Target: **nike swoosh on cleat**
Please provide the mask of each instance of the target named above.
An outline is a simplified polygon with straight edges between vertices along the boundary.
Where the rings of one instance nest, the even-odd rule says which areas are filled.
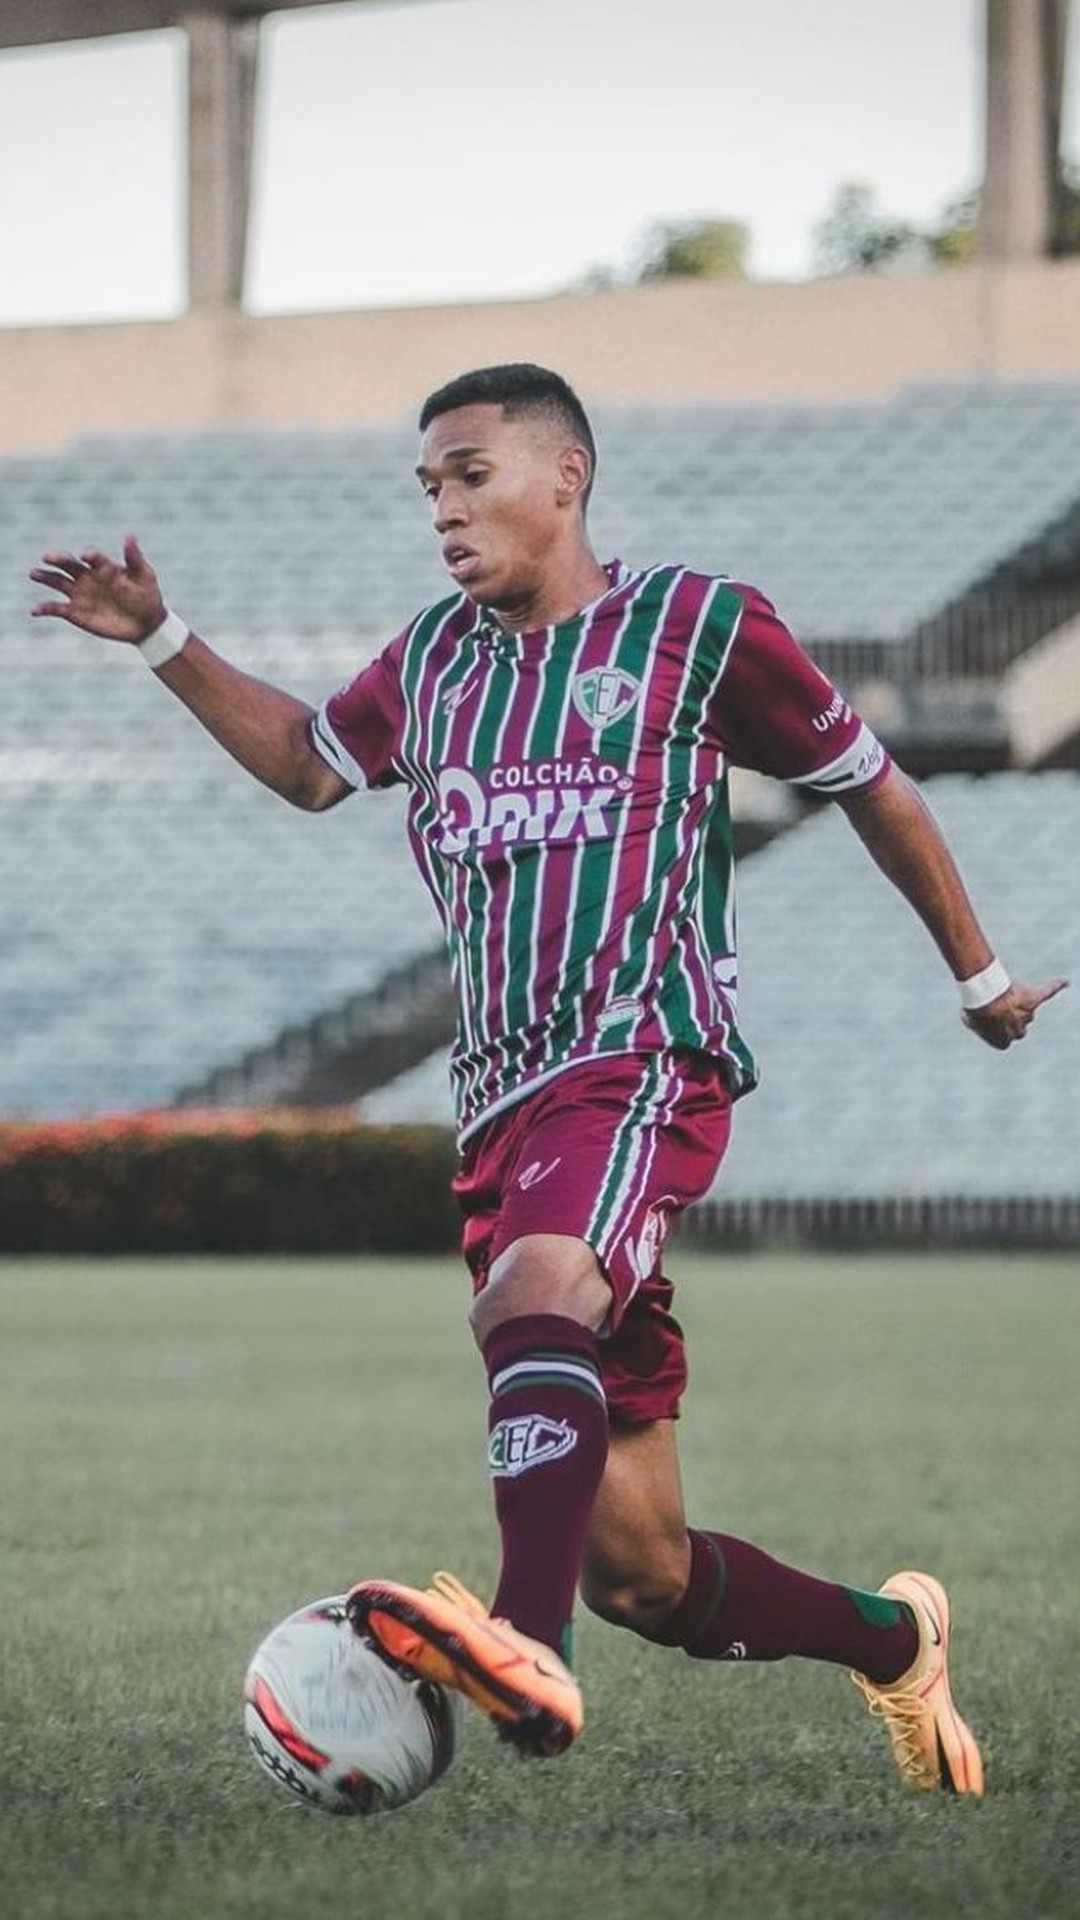
[[[546,1666],[542,1660],[537,1659],[533,1662],[536,1671],[543,1677],[560,1682],[564,1680],[565,1676],[557,1671]]]
[[[941,1783],[944,1791],[953,1795],[958,1795],[958,1789],[940,1734],[938,1734],[936,1740],[937,1753]]]

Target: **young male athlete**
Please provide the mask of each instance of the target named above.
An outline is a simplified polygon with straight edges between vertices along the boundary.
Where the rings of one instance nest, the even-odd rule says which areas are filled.
[[[33,611],[137,647],[167,686],[251,774],[304,809],[322,811],[358,789],[408,785],[410,843],[445,926],[460,1014],[452,1069],[463,1149],[457,1189],[475,1292],[472,1320],[490,1383],[489,1461],[502,1540],[502,1572],[490,1612],[448,1574],[426,1591],[368,1580],[350,1595],[350,1616],[400,1668],[459,1687],[525,1752],[558,1753],[582,1728],[582,1697],[565,1660],[575,1587],[602,1617],[704,1660],[774,1660],[794,1653],[846,1665],[889,1731],[899,1771],[918,1787],[982,1793],[980,1750],[953,1705],[948,1678],[949,1603],[928,1573],[898,1572],[876,1594],[809,1576],[724,1533],[687,1528],[673,1427],[687,1371],[660,1254],[673,1217],[710,1187],[726,1146],[733,1101],[754,1085],[755,1067],[738,1029],[728,764],[744,764],[837,799],[871,854],[924,920],[957,982],[965,1023],[991,1047],[1009,1048],[1063,981],[1032,989],[1010,981],[981,929],[944,840],[919,795],[753,587],[671,565],[601,565],[588,542],[585,511],[597,459],[589,424],[574,393],[555,373],[516,364],[462,375],[424,403],[418,477],[455,591],[417,616],[379,657],[318,711],[232,667],[165,608],[156,575],[131,537],[118,564],[101,552],[49,552],[31,577],[58,596]]]

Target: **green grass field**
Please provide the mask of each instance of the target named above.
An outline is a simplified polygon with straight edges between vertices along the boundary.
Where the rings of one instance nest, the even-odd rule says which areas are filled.
[[[558,1763],[520,1764],[473,1713],[461,1756],[444,1783],[409,1810],[370,1821],[333,1820],[296,1805],[257,1771],[243,1743],[238,1694],[247,1656],[265,1629],[297,1604],[373,1572],[421,1583],[441,1563],[489,1592],[496,1563],[482,1460],[483,1382],[464,1327],[465,1285],[454,1262],[0,1262],[1,1620],[0,1909],[8,1920],[352,1920],[510,1920],[536,1915],[603,1920],[902,1916],[1042,1920],[1078,1912],[1077,1706],[1080,1541],[1076,1521],[1080,1275],[1075,1257],[711,1258],[675,1251],[695,1373],[682,1431],[688,1503],[698,1523],[743,1533],[808,1568],[870,1585],[905,1563],[939,1570],[954,1594],[956,1693],[985,1744],[989,1792],[982,1806],[905,1792],[893,1772],[885,1741],[842,1672],[806,1663],[738,1668],[697,1664],[582,1617],[577,1648],[590,1721],[580,1746]]]

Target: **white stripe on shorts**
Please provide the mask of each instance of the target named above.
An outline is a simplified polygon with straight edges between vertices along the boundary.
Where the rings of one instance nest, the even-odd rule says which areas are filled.
[[[660,1128],[668,1122],[684,1084],[678,1065],[671,1057],[657,1054],[651,1057],[644,1070],[643,1083],[655,1070],[659,1081],[651,1095],[646,1113],[635,1128],[632,1150],[608,1215],[607,1222],[595,1244],[598,1256],[605,1261],[610,1250],[627,1230],[630,1221],[648,1186],[657,1150]],[[625,1137],[620,1127],[612,1158]],[[636,1279],[630,1298],[641,1281],[640,1274]]]

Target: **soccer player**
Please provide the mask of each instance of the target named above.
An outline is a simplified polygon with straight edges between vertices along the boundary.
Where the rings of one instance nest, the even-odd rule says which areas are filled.
[[[755,1065],[736,1021],[737,970],[727,766],[741,763],[836,799],[875,860],[924,920],[958,986],[963,1019],[976,1037],[1001,1050],[1020,1040],[1061,981],[1033,989],[1010,979],[981,928],[946,843],[918,793],[754,587],[671,564],[601,564],[588,539],[586,511],[597,459],[592,433],[577,396],[558,375],[528,364],[465,373],[424,402],[417,476],[454,589],[318,710],[232,667],[165,607],[157,576],[132,537],[118,563],[101,551],[48,553],[31,577],[54,595],[33,610],[137,649],[167,687],[253,776],[303,809],[323,811],[357,791],[407,784],[411,846],[445,927],[459,1010],[453,1073],[463,1155],[456,1185],[474,1291],[472,1322],[490,1386],[489,1464],[502,1543],[502,1571],[490,1611],[445,1573],[428,1590],[364,1581],[350,1595],[350,1616],[400,1668],[460,1688],[526,1753],[558,1753],[582,1728],[581,1692],[566,1663],[574,1590],[602,1617],[704,1660],[775,1660],[794,1653],[846,1665],[889,1731],[899,1771],[917,1787],[982,1792],[980,1750],[952,1703],[948,1673],[949,1603],[941,1583],[924,1572],[897,1572],[876,1593],[808,1575],[725,1533],[687,1527],[674,1434],[687,1369],[661,1252],[674,1217],[710,1188],[725,1150],[733,1102],[754,1086]]]

